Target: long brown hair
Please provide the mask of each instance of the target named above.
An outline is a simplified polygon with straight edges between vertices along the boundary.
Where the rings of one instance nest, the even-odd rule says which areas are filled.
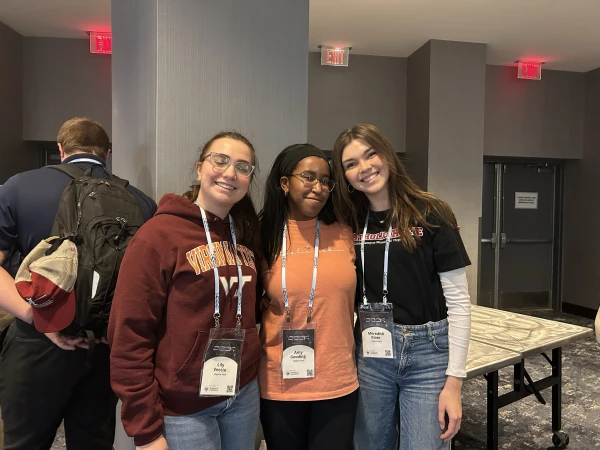
[[[343,152],[346,146],[356,139],[360,139],[366,142],[377,154],[388,167],[390,174],[387,185],[388,189],[391,209],[388,215],[388,220],[397,231],[404,246],[408,251],[414,251],[420,239],[416,233],[411,233],[411,228],[422,225],[430,230],[436,226],[426,220],[427,216],[431,213],[450,226],[457,228],[456,219],[449,205],[428,192],[421,190],[408,175],[404,166],[394,151],[390,142],[375,125],[367,124],[358,124],[353,127],[342,132],[335,141],[333,150],[332,165],[334,179],[338,185],[333,192],[335,209],[339,220],[345,224],[350,226],[358,233],[362,232],[359,223],[364,220],[369,209],[369,201],[364,193],[355,190],[351,194],[342,161]]]
[[[249,247],[255,254],[257,261],[260,257],[261,249],[259,235],[259,223],[257,214],[250,196],[249,190],[244,197],[232,206],[230,213],[233,219],[236,235],[241,243]],[[205,143],[200,152],[199,161],[203,161],[213,143],[219,139],[226,138],[232,139],[243,143],[251,150],[251,164],[257,166],[256,154],[253,146],[245,136],[235,131],[223,131],[218,133]],[[197,183],[190,186],[190,190],[185,192],[182,196],[191,201],[195,202],[198,196],[201,186]],[[250,182],[254,182],[254,175],[257,169],[255,169]]]

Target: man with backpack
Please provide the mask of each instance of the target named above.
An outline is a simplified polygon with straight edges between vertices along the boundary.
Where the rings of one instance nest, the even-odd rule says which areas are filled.
[[[123,180],[108,173],[106,163],[110,152],[108,135],[99,123],[85,118],[75,118],[63,123],[57,138],[62,164],[20,173],[9,179],[0,190],[0,265],[15,245],[24,258],[15,280],[0,267],[0,308],[17,317],[6,334],[0,359],[0,408],[2,412],[6,450],[50,450],[58,428],[63,420],[68,450],[111,450],[114,441],[116,397],[109,386],[109,349],[105,342],[106,327],[119,266],[127,244],[140,225],[154,214],[157,206],[153,200]]]

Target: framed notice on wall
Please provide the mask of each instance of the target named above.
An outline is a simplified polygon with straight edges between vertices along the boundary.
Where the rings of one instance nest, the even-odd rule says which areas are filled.
[[[515,209],[538,209],[538,192],[515,192]]]

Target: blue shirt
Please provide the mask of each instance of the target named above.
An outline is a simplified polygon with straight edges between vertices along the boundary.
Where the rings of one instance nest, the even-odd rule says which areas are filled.
[[[28,254],[41,240],[50,236],[54,220],[63,191],[72,179],[63,172],[49,168],[40,168],[18,174],[10,178],[4,185],[0,186],[0,251],[17,249],[23,256]],[[64,160],[63,164],[72,163],[85,170],[92,168],[92,177],[107,178],[103,169],[106,165],[101,158],[92,154],[81,153],[70,156]],[[135,187],[128,185],[128,189],[136,199],[140,207],[144,220],[151,218],[156,211],[157,205],[152,199]],[[83,158],[85,161],[76,161]]]

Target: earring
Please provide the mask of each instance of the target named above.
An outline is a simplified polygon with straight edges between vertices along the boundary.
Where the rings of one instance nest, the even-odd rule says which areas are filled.
[[[355,188],[350,184],[348,184],[347,188],[349,193],[352,194],[355,190]]]
[[[287,197],[288,195],[288,191],[286,190],[284,190],[284,196]]]

